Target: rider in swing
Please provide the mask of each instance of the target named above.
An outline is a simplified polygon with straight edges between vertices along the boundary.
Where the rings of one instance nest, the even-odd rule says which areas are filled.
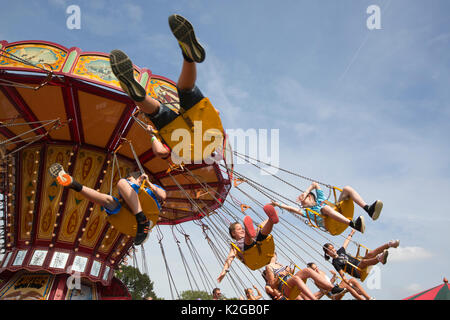
[[[117,188],[119,193],[119,197],[123,199],[130,209],[131,213],[135,216],[137,224],[137,232],[134,241],[134,245],[140,245],[147,239],[149,232],[152,227],[151,223],[144,214],[138,195],[139,189],[145,178],[150,187],[145,189],[148,194],[155,200],[159,210],[161,210],[161,205],[164,201],[166,197],[166,191],[161,187],[150,182],[147,175],[139,172],[132,172],[125,178],[120,179],[117,184]],[[119,212],[122,206],[119,199],[108,194],[102,193],[81,184],[70,175],[65,172],[63,166],[58,163],[53,163],[49,169],[50,175],[57,179],[58,184],[78,192],[88,200],[104,207],[107,214],[115,214]]]

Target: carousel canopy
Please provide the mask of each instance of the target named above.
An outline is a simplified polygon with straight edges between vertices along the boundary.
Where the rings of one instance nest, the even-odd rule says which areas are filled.
[[[132,240],[109,224],[101,207],[86,200],[74,191],[59,187],[47,172],[48,166],[57,161],[81,183],[102,192],[117,195],[115,186],[119,178],[141,166],[152,182],[166,188],[167,195],[158,224],[175,224],[201,218],[221,206],[230,188],[229,174],[217,164],[200,163],[185,165],[183,170],[173,170],[170,163],[155,156],[152,151],[150,138],[138,122],[148,120],[136,115],[136,105],[122,90],[110,67],[108,54],[95,52],[83,52],[78,48],[66,48],[57,44],[41,41],[25,41],[10,43],[2,41],[0,47],[0,144],[2,162],[0,191],[3,195],[5,248],[8,253],[0,268],[11,270],[24,267],[32,270],[44,268],[63,273],[62,265],[66,266],[77,260],[87,275],[98,281],[110,281],[112,275],[102,276],[100,272],[90,272],[97,262],[103,269],[116,267],[132,245]],[[150,70],[135,66],[135,76],[150,95],[166,103],[175,110],[179,108],[176,88],[174,82],[164,77],[152,74]],[[56,265],[48,251],[58,250],[60,263]]]
[[[450,288],[449,286],[448,281],[445,277],[443,281],[444,283],[442,284],[414,295],[404,299],[405,300],[450,300]]]

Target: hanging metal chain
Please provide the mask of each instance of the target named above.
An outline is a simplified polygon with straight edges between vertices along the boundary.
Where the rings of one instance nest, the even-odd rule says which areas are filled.
[[[330,188],[334,187],[332,185],[324,183],[306,176],[301,175],[297,173],[293,172],[287,170],[273,165],[254,158],[244,154],[242,154],[236,151],[233,151],[234,154],[242,159],[244,158],[242,157],[248,158],[243,160],[245,160],[249,163],[255,165],[246,159],[249,159],[258,162],[284,172],[295,176],[301,178],[310,182],[315,182],[326,187]],[[257,167],[263,170],[265,170],[259,167]]]

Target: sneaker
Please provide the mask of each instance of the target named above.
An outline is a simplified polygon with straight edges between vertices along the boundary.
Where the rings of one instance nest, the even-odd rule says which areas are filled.
[[[382,263],[382,264],[386,264],[387,263],[388,251],[389,250],[384,250],[383,253],[378,254],[377,257],[378,261]]]
[[[380,215],[383,205],[382,201],[378,200],[377,200],[366,210],[369,215],[374,221],[378,219]]]
[[[246,233],[252,238],[255,238],[256,236],[256,232],[254,227],[253,222],[250,216],[245,216],[244,219],[244,225]]]
[[[365,229],[365,225],[364,218],[363,216],[360,216],[354,220],[350,223],[350,226],[354,229],[362,233],[364,233]]]
[[[332,290],[330,292],[330,297],[334,297],[344,293],[346,292],[346,289],[344,288],[342,288],[336,285],[337,286],[334,286]]]
[[[136,237],[135,235],[134,244],[136,245],[140,245],[144,243],[147,239],[149,234],[150,226],[150,221],[147,220],[146,222],[142,223],[138,223]]]
[[[135,101],[139,102],[145,100],[146,92],[144,88],[138,83],[134,77],[134,71],[133,64],[129,58],[125,53],[120,50],[112,50],[110,53],[110,62],[111,68],[114,74],[119,81],[120,85],[125,92]]]
[[[57,180],[58,184],[62,185],[62,186],[66,187],[71,185],[73,181],[73,179],[70,175],[65,172],[63,167],[60,163],[55,163],[50,166],[48,170],[50,175]]]
[[[263,209],[271,222],[274,224],[277,224],[279,221],[278,215],[276,210],[272,205],[268,204],[264,206]]]
[[[388,246],[391,248],[397,248],[399,246],[400,240],[392,240],[388,242]]]
[[[200,63],[204,61],[206,55],[204,48],[200,45],[195,36],[193,27],[189,21],[180,15],[174,14],[169,17],[169,25],[173,34],[177,40],[182,50],[183,54],[187,61]]]

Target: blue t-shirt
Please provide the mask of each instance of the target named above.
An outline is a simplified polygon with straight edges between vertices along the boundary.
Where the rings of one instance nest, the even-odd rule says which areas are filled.
[[[315,189],[316,193],[316,205],[308,208],[320,214],[321,209],[326,205],[325,201],[326,199],[322,190],[320,189]],[[312,222],[316,221],[318,227],[323,227],[324,229],[324,223],[323,218],[313,213],[302,208],[301,210],[304,216],[304,217],[309,218]]]
[[[316,193],[316,205],[310,208],[310,209],[315,211],[320,214],[320,210],[327,204],[324,202],[326,199],[322,190],[320,189],[315,189]]]

